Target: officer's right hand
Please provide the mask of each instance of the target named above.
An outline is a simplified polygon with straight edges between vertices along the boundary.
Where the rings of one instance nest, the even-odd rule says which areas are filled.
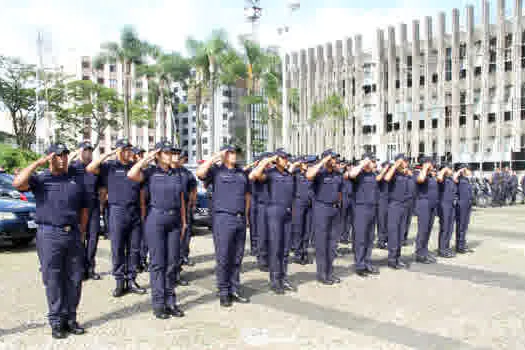
[[[326,157],[322,159],[323,164],[327,163],[328,161],[332,159],[332,155],[330,155],[326,156]]]
[[[155,150],[147,153],[147,154],[143,159],[143,163],[147,163],[151,162],[160,151],[161,150]]]
[[[116,154],[118,150],[118,148],[115,149],[110,151],[106,153],[102,156],[102,158],[107,159]]]
[[[37,164],[40,168],[40,166],[45,166],[55,155],[55,153],[52,153],[48,155],[40,158],[40,159],[37,160]]]

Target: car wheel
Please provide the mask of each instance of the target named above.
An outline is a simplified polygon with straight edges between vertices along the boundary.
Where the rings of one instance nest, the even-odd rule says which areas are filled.
[[[29,245],[33,240],[33,238],[15,238],[17,239],[12,239],[12,242],[14,246],[19,247],[24,247]]]

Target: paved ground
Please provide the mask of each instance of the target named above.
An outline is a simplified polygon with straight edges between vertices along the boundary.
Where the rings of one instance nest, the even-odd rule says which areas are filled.
[[[24,250],[0,249],[0,268],[2,280],[0,284],[0,349],[175,349],[393,349],[525,349],[525,337],[525,206],[509,208],[477,210],[473,216],[469,239],[476,253],[431,265],[412,264],[407,271],[392,271],[384,267],[385,251],[374,251],[374,259],[382,265],[381,276],[361,279],[352,272],[353,255],[343,257],[337,260],[337,271],[343,279],[341,286],[319,286],[315,281],[315,266],[291,265],[291,277],[300,288],[297,293],[280,296],[272,295],[267,284],[267,275],[255,269],[253,257],[245,258],[242,280],[253,301],[248,305],[235,305],[230,309],[221,309],[214,293],[214,261],[210,235],[199,236],[193,242],[193,254],[198,264],[184,273],[192,282],[191,286],[178,288],[179,300],[188,317],[163,321],[155,320],[150,311],[149,296],[130,295],[120,299],[110,297],[113,281],[109,273],[109,241],[102,241],[99,253],[99,269],[104,275],[103,280],[85,282],[79,320],[88,327],[88,334],[58,342],[51,339],[45,318],[46,309],[45,298],[34,247]],[[414,248],[406,247],[403,253],[410,259]],[[139,281],[148,286],[148,275],[142,274]],[[431,243],[435,246],[437,235],[434,231]]]

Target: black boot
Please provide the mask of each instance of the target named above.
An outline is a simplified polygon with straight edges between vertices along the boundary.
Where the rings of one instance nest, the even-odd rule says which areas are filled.
[[[85,329],[79,325],[76,321],[70,321],[66,323],[65,330],[69,333],[76,335],[81,335],[85,333]]]
[[[141,287],[136,281],[135,279],[128,281],[128,289],[130,293],[139,294],[144,294],[146,293],[146,289]]]
[[[158,319],[162,319],[163,320],[168,319],[170,318],[170,314],[167,312],[165,308],[161,308],[157,309],[154,309],[153,312],[154,316]]]
[[[118,298],[124,296],[126,293],[127,292],[126,285],[125,281],[120,280],[116,282],[116,287],[113,292],[113,296]]]
[[[65,339],[67,336],[67,332],[64,327],[56,326],[54,326],[50,329],[52,329],[52,338],[57,339]]]
[[[184,313],[177,305],[173,305],[169,307],[166,310],[169,315],[179,318],[184,317]]]

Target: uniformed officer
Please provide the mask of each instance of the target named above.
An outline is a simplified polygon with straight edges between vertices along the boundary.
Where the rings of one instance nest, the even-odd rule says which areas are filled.
[[[222,147],[220,153],[216,154],[210,159],[201,164],[197,170],[197,176],[204,182],[212,181],[214,190],[213,197],[213,232],[215,239],[217,266],[216,271],[221,306],[228,307],[232,305],[232,301],[248,303],[249,299],[243,296],[240,291],[240,273],[246,237],[247,214],[249,214],[250,198],[249,180],[242,168],[237,167],[236,163],[237,155],[237,148],[227,145]],[[220,165],[216,164],[220,161]]]
[[[146,220],[145,231],[150,251],[151,264],[150,269],[150,276],[152,291],[152,303],[154,315],[160,319],[166,319],[171,316],[180,317],[185,315],[176,304],[176,296],[174,291],[177,266],[179,262],[181,235],[184,235],[186,224],[186,213],[184,191],[180,178],[171,167],[174,146],[169,141],[162,141],[156,144],[154,151],[134,165],[127,174],[128,178],[135,182],[147,184],[149,203],[150,209]],[[141,170],[156,157],[156,166]]]
[[[388,182],[389,192],[388,219],[388,267],[395,269],[401,269],[406,267],[405,263],[400,260],[402,241],[407,221],[407,216],[409,212],[410,201],[412,197],[409,191],[408,177],[405,171],[408,165],[408,160],[404,154],[398,154],[395,158],[395,163],[388,171],[385,175],[384,179]]]
[[[140,247],[139,262],[137,268],[137,272],[141,273],[148,270],[148,264],[147,257],[148,251],[147,242],[144,229],[147,208],[147,204],[142,203],[148,199],[146,195],[147,189],[145,188],[141,188],[140,195],[141,220],[140,241]],[[145,154],[145,150],[141,148],[137,147],[132,147],[132,151],[133,155],[132,160],[136,163],[143,159]]]
[[[88,206],[85,188],[82,182],[77,181],[75,174],[68,174],[68,149],[62,144],[52,144],[46,152],[47,156],[39,159],[20,172],[13,182],[13,186],[20,191],[32,191],[36,201],[36,221],[38,225],[36,242],[43,280],[45,286],[49,312],[48,317],[52,332],[52,337],[60,339],[66,337],[68,333],[79,335],[84,333],[84,329],[77,324],[77,309],[81,295],[82,278],[85,270],[84,261],[84,243],[88,218]],[[49,163],[49,168],[39,173],[33,174],[40,167]]]
[[[514,205],[516,201],[516,199],[518,188],[518,178],[515,171],[511,171],[510,186],[510,190],[511,204]]]
[[[419,160],[422,166],[420,171],[416,171],[415,175],[417,186],[416,210],[418,217],[418,230],[416,238],[416,261],[420,263],[429,264],[436,262],[435,258],[428,253],[428,245],[430,236],[438,209],[439,201],[439,195],[438,184],[436,178],[433,174],[434,164],[431,158],[427,157],[423,157]]]
[[[312,182],[306,178],[306,173],[309,163],[315,162],[315,157],[302,157],[298,160],[299,166],[293,169],[293,175],[295,176],[294,205],[293,210],[292,227],[294,258],[294,262],[304,265],[309,263],[308,253],[307,248],[308,248],[312,215],[311,211],[312,205],[312,199],[311,195],[312,187]]]
[[[78,151],[74,152],[78,155],[79,159],[71,162],[69,166],[69,173],[76,176],[76,181],[84,184],[86,195],[86,202],[88,206],[88,225],[84,244],[86,248],[85,255],[86,259],[85,264],[85,272],[84,279],[100,280],[101,276],[95,272],[95,260],[98,243],[98,238],[100,231],[100,203],[98,193],[98,189],[99,183],[98,176],[85,171],[86,166],[92,161],[93,146],[87,140],[78,144]],[[70,155],[70,160],[73,160],[73,155]]]
[[[440,171],[437,178],[439,185],[440,200],[438,213],[440,226],[439,235],[439,256],[445,258],[453,258],[455,255],[450,248],[450,241],[453,230],[455,209],[454,206],[456,198],[456,184],[454,184],[452,167],[448,164],[442,164]]]
[[[113,297],[120,297],[129,292],[140,294],[147,293],[136,281],[137,269],[140,259],[140,237],[141,229],[140,206],[140,184],[129,179],[126,175],[134,164],[131,160],[133,155],[131,150],[132,146],[126,138],[117,141],[115,150],[90,163],[86,170],[94,174],[100,174],[102,178],[106,178],[105,182],[108,188],[109,220],[113,268],[113,272],[116,282],[116,287],[113,293]],[[118,159],[104,162],[115,153]]]
[[[388,211],[388,184],[385,180],[384,177],[386,173],[390,167],[390,163],[386,161],[381,164],[381,171],[379,175],[381,179],[378,183],[379,189],[379,198],[377,208],[377,248],[382,249],[387,249],[388,233],[388,223],[387,219]]]
[[[408,200],[408,210],[406,219],[407,219],[405,226],[402,243],[403,247],[408,245],[408,236],[411,224],[415,209],[416,191],[416,179],[413,175],[413,171],[409,168],[405,168],[405,174],[407,177],[408,192],[410,197]]]
[[[252,185],[252,189],[255,194],[256,204],[256,223],[257,249],[258,257],[257,255],[258,266],[261,271],[265,272],[269,271],[268,264],[269,266],[268,249],[268,227],[267,206],[269,201],[267,183],[256,181]],[[265,153],[261,154],[261,159],[273,156],[269,151]],[[271,165],[268,165],[269,168]]]
[[[184,190],[186,203],[186,216],[187,228],[184,234],[184,239],[181,243],[181,265],[192,266],[196,265],[190,258],[190,247],[192,232],[193,215],[196,209],[197,191],[197,180],[194,174],[189,169],[184,166],[188,161],[188,151],[181,151],[180,156],[180,167],[174,166],[180,169],[181,173],[184,173],[187,178],[187,185]]]
[[[253,181],[266,182],[268,189],[269,199],[267,209],[267,214],[270,219],[268,222],[269,254],[270,281],[272,290],[277,294],[284,294],[285,290],[295,291],[295,289],[288,280],[287,275],[288,256],[291,244],[292,209],[294,197],[294,176],[287,170],[288,164],[289,154],[282,149],[277,149],[273,157],[263,159],[260,163],[250,174],[249,178]],[[274,166],[268,169],[270,164],[274,164]]]
[[[466,235],[470,219],[472,208],[472,190],[471,185],[468,179],[471,174],[466,164],[459,164],[459,170],[454,175],[454,181],[457,185],[457,197],[458,197],[455,210],[456,210],[456,252],[462,254],[474,251],[467,246]]]
[[[250,181],[251,193],[251,201],[249,219],[250,245],[250,255],[254,256],[258,256],[258,245],[257,222],[257,193],[255,187],[258,182],[254,181]],[[258,165],[262,155],[258,155],[254,157],[254,162],[244,167],[244,171],[248,174]]]
[[[338,154],[329,148],[323,152],[321,156],[322,160],[317,164],[308,169],[307,174],[307,178],[313,182],[313,187],[315,199],[313,211],[314,215],[315,244],[317,273],[317,280],[323,284],[330,285],[341,282],[339,278],[333,274],[333,262],[336,256],[337,238],[335,227],[342,199],[342,175],[335,169],[336,161]]]
[[[340,243],[345,244],[350,244],[350,236],[353,229],[353,218],[354,188],[354,184],[352,180],[348,177],[343,177],[342,200],[342,231]],[[344,169],[343,173],[350,173],[352,169],[352,164],[348,160]]]
[[[365,154],[360,165],[354,167],[350,173],[346,175],[354,181],[355,204],[354,207],[354,256],[356,273],[360,276],[364,277],[370,274],[378,274],[379,270],[371,264],[371,256],[374,240],[375,222],[379,197],[379,188],[378,183],[383,180],[383,175],[375,173],[375,157],[370,154]]]
[[[500,168],[496,168],[494,172],[491,177],[490,181],[492,186],[493,200],[492,202],[493,206],[501,206],[501,189],[503,180],[502,179],[502,175],[500,171]]]

